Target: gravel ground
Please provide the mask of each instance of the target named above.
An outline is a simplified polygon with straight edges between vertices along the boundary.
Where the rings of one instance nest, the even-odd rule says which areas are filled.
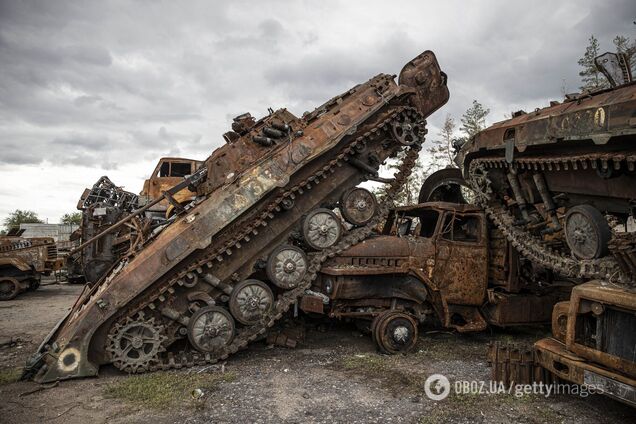
[[[546,329],[528,329],[499,331],[468,335],[434,332],[421,335],[416,351],[406,356],[386,356],[377,354],[370,339],[346,324],[307,323],[307,339],[295,349],[271,347],[260,341],[221,365],[169,373],[156,373],[130,378],[109,367],[102,368],[100,378],[66,381],[52,388],[29,382],[13,382],[16,371],[75,299],[82,287],[60,284],[45,286],[36,292],[24,294],[12,301],[0,303],[0,341],[17,340],[0,348],[0,399],[0,422],[24,422],[45,421],[70,423],[133,422],[171,423],[176,422],[199,423],[216,422],[293,423],[372,422],[421,423],[446,422],[601,423],[630,422],[636,419],[633,409],[603,396],[580,397],[559,395],[547,399],[538,395],[515,396],[506,394],[453,395],[438,403],[428,399],[423,392],[423,382],[432,373],[442,373],[452,380],[488,380],[489,370],[485,362],[486,345],[492,340],[531,342],[546,334]],[[194,399],[190,392],[200,388]]]

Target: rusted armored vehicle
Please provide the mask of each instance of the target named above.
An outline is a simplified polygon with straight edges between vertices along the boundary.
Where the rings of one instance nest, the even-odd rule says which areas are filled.
[[[0,236],[0,300],[9,300],[14,298],[22,292],[29,290],[35,290],[40,286],[41,275],[49,275],[62,267],[62,259],[57,257],[57,249],[53,238],[48,237],[32,238],[20,237],[25,230],[11,229],[6,236]]]
[[[535,263],[566,276],[589,279],[599,278],[627,282],[634,281],[634,252],[618,246],[636,246],[633,222],[636,212],[636,84],[632,83],[629,67],[611,68],[625,62],[609,60],[606,54],[597,59],[597,64],[604,73],[611,76],[612,88],[595,92],[566,96],[564,103],[552,102],[550,106],[527,113],[522,111],[514,113],[512,118],[495,124],[475,135],[462,146],[455,159],[464,172],[446,171],[448,179],[441,178],[430,184],[429,191],[422,195],[429,196],[437,188],[439,193],[456,197],[457,190],[448,189],[462,177],[473,190],[478,204],[484,207],[490,218],[523,255]],[[617,244],[609,243],[613,233],[623,241]]]
[[[149,179],[145,180],[143,188],[139,196],[118,187],[106,176],[102,177],[89,189],[85,189],[76,208],[82,212],[82,221],[80,227],[72,237],[85,245],[80,249],[74,249],[67,259],[68,278],[70,282],[95,283],[119,261],[131,255],[143,245],[144,240],[155,229],[163,225],[176,209],[192,201],[196,195],[186,187],[172,196],[173,204],[161,195],[165,191],[182,181],[184,177],[194,174],[202,162],[184,158],[161,158],[155,168]],[[134,210],[159,198],[160,201],[122,226],[106,234],[94,243],[85,243],[126,217]]]
[[[405,352],[415,345],[420,324],[466,332],[482,331],[489,325],[504,326],[545,323],[550,321],[552,308],[555,303],[568,298],[572,283],[555,280],[552,274],[520,257],[501,233],[489,223],[483,210],[473,205],[434,202],[394,209],[389,214],[381,232],[342,252],[324,264],[310,291],[301,298],[300,308],[306,312],[355,321],[370,330],[374,341],[383,353]]]
[[[118,264],[92,288],[87,286],[67,317],[58,324],[25,369],[25,376],[43,382],[98,374],[99,365],[110,363],[123,371],[134,373],[211,363],[225,358],[260,337],[308,290],[325,260],[367,237],[389,211],[390,204],[415,162],[425,133],[425,118],[448,101],[447,81],[432,52],[426,51],[404,66],[396,83],[391,75],[381,74],[336,97],[299,119],[284,108],[255,121],[248,113],[237,117],[224,137],[227,144],[213,152],[203,165],[192,175],[113,226],[115,230],[164,199],[175,205],[174,194],[188,187],[197,197],[187,205],[179,205],[172,217],[145,240],[142,248]],[[389,183],[388,196],[380,205],[370,201],[367,192],[352,189],[369,178]],[[381,162],[404,151],[398,173],[389,181],[376,176]],[[341,225],[333,209],[340,208],[343,215],[355,218],[348,228]]]
[[[573,290],[569,301],[558,303],[554,308],[552,320],[552,330],[553,338],[540,339],[534,346],[536,364],[564,381],[595,386],[604,394],[615,398],[636,407],[636,290],[597,280],[576,286]]]

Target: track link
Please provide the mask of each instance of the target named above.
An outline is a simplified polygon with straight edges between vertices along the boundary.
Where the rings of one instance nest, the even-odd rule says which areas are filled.
[[[296,287],[281,294],[274,304],[272,311],[256,324],[239,328],[232,342],[218,351],[210,353],[201,353],[196,351],[166,352],[157,356],[155,360],[142,366],[138,364],[131,366],[121,361],[116,361],[114,365],[126,372],[137,373],[149,371],[175,369],[213,363],[223,360],[265,334],[306,291],[316,277],[324,261],[368,237],[377,225],[385,219],[395,199],[410,173],[418,157],[425,133],[423,129],[420,142],[406,147],[406,154],[394,178],[389,184],[388,194],[380,204],[378,212],[372,220],[365,225],[349,231],[335,246],[310,254],[308,271],[303,279]],[[269,221],[275,218],[277,213],[284,209],[283,202],[293,200],[324,180],[346,161],[361,146],[381,131],[390,131],[390,125],[401,116],[407,116],[425,123],[423,118],[412,108],[402,107],[396,109],[390,116],[343,148],[340,153],[317,172],[289,189],[269,203],[258,216],[222,246],[209,249],[209,253],[200,260],[186,267],[169,280],[158,284],[152,294],[147,294],[143,301],[128,306],[111,328],[106,347],[106,351],[113,351],[112,341],[116,339],[114,333],[140,313],[150,316],[175,291],[174,285],[183,285],[186,279],[212,270],[216,264],[228,260],[232,253],[250,241],[251,237],[257,235],[259,228],[267,226]]]

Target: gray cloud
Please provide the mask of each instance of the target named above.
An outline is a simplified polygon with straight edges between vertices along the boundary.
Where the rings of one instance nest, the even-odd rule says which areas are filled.
[[[426,48],[435,51],[444,71],[448,74],[452,100],[429,120],[432,138],[448,113],[458,118],[475,98],[491,109],[490,122],[502,119],[505,113],[522,108],[529,110],[561,97],[563,84],[572,92],[579,86],[577,59],[583,54],[589,35],[594,33],[608,50],[615,34],[635,35],[636,4],[630,0],[515,3],[506,1],[468,2],[347,2],[323,1],[213,2],[131,1],[97,2],[0,1],[0,176],[21,166],[21,174],[35,182],[44,164],[60,177],[59,195],[75,198],[64,176],[69,166],[121,170],[140,161],[153,162],[162,155],[181,155],[203,159],[222,143],[221,134],[227,130],[232,117],[247,110],[260,117],[268,107],[287,107],[296,114],[312,109],[329,98],[381,72],[397,74],[405,63]],[[151,171],[136,170],[125,185],[138,192],[139,178]],[[21,199],[3,199],[0,195],[1,214]]]

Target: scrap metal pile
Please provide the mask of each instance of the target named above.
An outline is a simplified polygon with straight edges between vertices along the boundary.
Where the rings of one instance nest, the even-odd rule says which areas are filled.
[[[391,75],[381,74],[333,99],[299,119],[283,108],[255,121],[248,113],[236,118],[231,131],[224,135],[227,144],[213,152],[200,169],[158,199],[170,202],[177,211],[152,238],[143,241],[142,247],[122,260],[94,285],[87,286],[66,318],[59,323],[27,367],[26,374],[42,382],[97,374],[100,365],[110,363],[127,372],[141,372],[211,363],[225,358],[265,334],[311,285],[324,261],[367,237],[388,213],[392,201],[412,169],[426,133],[425,118],[449,100],[445,74],[441,72],[433,53],[426,51],[404,66],[396,83]],[[350,190],[364,180],[377,179],[377,171],[382,162],[402,152],[404,157],[393,180],[381,180],[389,185],[387,198],[380,204],[365,201],[365,196]],[[197,196],[185,205],[175,200],[174,195],[187,187]],[[337,206],[350,221],[346,232],[333,211]],[[137,216],[155,204],[156,200],[128,215]]]

